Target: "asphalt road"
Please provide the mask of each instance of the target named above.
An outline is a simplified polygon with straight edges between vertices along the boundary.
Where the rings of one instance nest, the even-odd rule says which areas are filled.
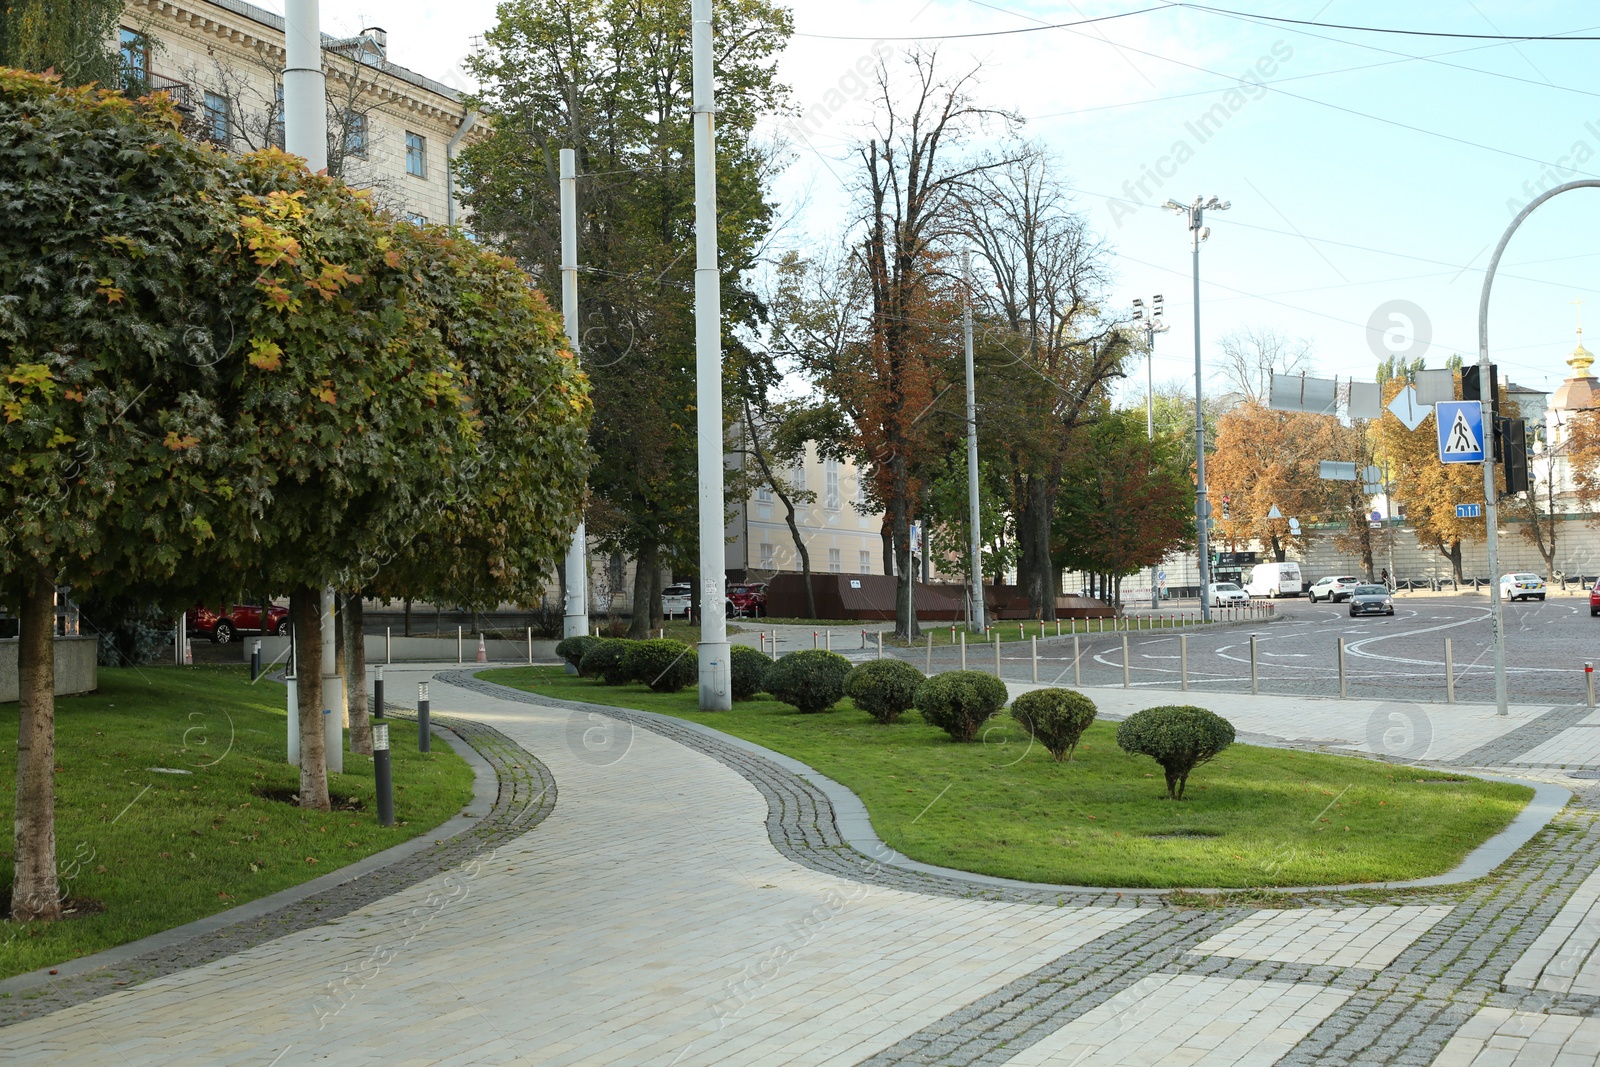
[[[1494,700],[1493,655],[1487,598],[1414,594],[1396,599],[1394,617],[1349,618],[1347,605],[1311,604],[1303,599],[1278,601],[1279,620],[1249,625],[1196,629],[1187,636],[1187,673],[1191,690],[1207,692],[1249,692],[1251,668],[1250,635],[1256,634],[1256,673],[1260,692],[1330,696],[1339,695],[1337,639],[1345,638],[1346,694],[1358,698],[1445,701],[1445,638],[1452,642],[1456,701],[1488,704]],[[1509,696],[1513,704],[1582,704],[1586,699],[1584,660],[1600,663],[1600,618],[1591,618],[1585,596],[1505,604]],[[1173,632],[1127,633],[1129,682],[1133,687],[1180,688],[1180,638]],[[1078,665],[1084,685],[1121,685],[1123,678],[1123,635],[1080,637]],[[1074,684],[1072,640],[1051,638],[1039,641],[1039,682]],[[1033,668],[1027,643],[1009,642],[1002,646],[1002,674],[1013,681],[1030,681]],[[992,671],[994,660],[992,645],[968,646],[968,666]],[[934,652],[935,671],[958,666],[958,654],[944,647]],[[913,651],[900,654],[922,667],[925,653]]]

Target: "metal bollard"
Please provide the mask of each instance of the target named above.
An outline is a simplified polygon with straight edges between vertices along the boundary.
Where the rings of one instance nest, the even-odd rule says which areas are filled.
[[[457,654],[457,659],[458,665],[463,664],[463,628],[458,625]]]
[[[254,643],[251,654],[250,676],[253,683],[259,678],[261,671],[261,644],[259,640]]]
[[[388,723],[380,720],[371,723],[375,782],[379,824],[384,827],[391,827],[395,825],[393,802],[392,773]]]
[[[1452,640],[1446,637],[1444,641],[1445,655],[1445,676],[1447,692],[1447,702],[1453,704],[1455,700],[1453,665]]]
[[[819,642],[819,636],[818,632],[814,630],[813,633],[813,650],[816,650],[820,647]]]
[[[533,660],[533,640],[531,627],[527,627],[527,656],[528,664],[532,666]]]
[[[1080,655],[1080,638],[1075,632],[1072,636],[1073,644],[1073,658],[1074,684],[1081,688],[1082,684],[1081,676]]]
[[[883,633],[881,630],[876,633],[877,643],[877,653],[876,658],[881,660],[883,657]]]
[[[1337,642],[1338,670],[1339,682],[1339,694],[1341,699],[1347,699],[1347,686],[1345,652],[1345,641],[1344,637],[1338,637]]]
[[[385,667],[381,665],[376,668],[376,674],[374,684],[374,693],[372,714],[376,717],[382,717],[384,713],[385,685],[383,673]]]
[[[1038,664],[1037,637],[1030,638],[1031,646],[1032,672],[1032,682],[1038,685]]]
[[[385,659],[387,663],[392,665],[392,627],[386,626],[386,645],[385,643],[386,652]]]
[[[1059,619],[1056,622],[1056,636],[1059,637],[1061,636],[1061,623]]]
[[[1123,680],[1123,688],[1127,690],[1130,686],[1130,672],[1128,639],[1125,632],[1122,638]]]
[[[1259,693],[1257,665],[1257,634],[1250,634],[1250,641],[1251,693],[1255,694]]]
[[[429,686],[427,682],[420,682],[418,686],[417,719],[418,725],[418,752],[430,752],[430,727]]]
[[[1594,670],[1592,662],[1586,661],[1584,667],[1586,677],[1587,691],[1587,703],[1590,708],[1595,707],[1595,697]]]
[[[993,643],[995,652],[995,669],[997,678],[1001,677],[1001,644],[998,629],[996,629],[994,635],[994,639]]]
[[[831,630],[824,633],[824,644],[825,650],[831,652]]]
[[[966,631],[963,630],[960,635],[960,665],[962,670],[967,670],[967,665],[966,649],[967,643],[966,638],[967,636]]]
[[[1180,646],[1180,675],[1181,689],[1187,691],[1189,687],[1187,672],[1187,635],[1183,634],[1179,636]]]
[[[925,674],[931,675],[933,640],[931,629],[927,634]]]
[[[770,652],[771,657],[775,662],[779,657],[778,650],[779,638],[775,631],[769,636]]]

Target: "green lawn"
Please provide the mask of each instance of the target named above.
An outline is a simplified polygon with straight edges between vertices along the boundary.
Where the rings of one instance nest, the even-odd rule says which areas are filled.
[[[846,701],[830,714],[804,715],[771,700],[744,701],[727,713],[699,713],[693,692],[659,695],[639,686],[609,687],[536,666],[479,672],[487,679],[548,695],[670,714],[706,724],[797,758],[852,789],[865,802],[879,836],[910,858],[992,875],[1063,884],[1141,887],[1269,887],[1412,879],[1453,869],[1471,849],[1506,826],[1532,796],[1531,789],[1356,758],[1236,745],[1191,777],[1188,800],[1167,802],[1159,769],[1151,759],[1123,754],[1114,743],[1115,725],[1101,720],[1089,729],[1073,763],[1057,764],[1002,711],[982,743],[960,746],[912,713],[904,723],[882,727]]]
[[[124,943],[281,890],[423,833],[460,811],[472,796],[472,771],[462,758],[436,739],[431,754],[417,753],[415,724],[390,719],[397,823],[392,829],[377,826],[371,757],[345,754],[346,773],[329,776],[335,798],[354,798],[359,809],[316,814],[262,794],[298,792],[298,769],[285,762],[285,690],[268,680],[252,686],[243,667],[100,669],[97,694],[57,699],[56,831],[61,883],[70,902],[85,902],[81,913],[55,924],[19,925],[0,920],[0,978]],[[0,705],[0,818],[9,827],[14,813],[17,704]],[[0,854],[0,900],[8,899],[12,860],[9,835]],[[188,774],[165,773],[151,768],[186,770]]]

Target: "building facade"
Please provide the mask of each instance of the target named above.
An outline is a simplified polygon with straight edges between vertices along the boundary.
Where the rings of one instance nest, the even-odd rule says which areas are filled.
[[[775,474],[807,500],[795,500],[795,519],[813,573],[886,574],[882,533],[884,514],[867,506],[867,484],[853,462],[820,457],[814,444],[807,444],[803,458],[791,467]],[[727,530],[726,567],[731,580],[759,581],[781,572],[801,572],[801,558],[787,520],[787,508],[770,485],[759,488],[734,504]],[[729,459],[736,464],[742,462],[742,454],[735,452]]]
[[[487,132],[454,89],[386,60],[387,32],[375,26],[342,41],[323,34],[324,70],[328,85],[329,172],[355,187],[368,189],[378,206],[420,222],[451,224],[463,221],[452,161],[461,144]],[[285,56],[283,17],[241,0],[129,0],[119,30],[123,88],[131,92],[165,90],[184,114],[190,134],[234,151],[246,152],[283,144],[282,77]]]

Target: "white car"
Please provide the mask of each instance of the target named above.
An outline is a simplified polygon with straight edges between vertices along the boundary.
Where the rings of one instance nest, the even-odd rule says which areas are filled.
[[[1324,599],[1336,603],[1349,598],[1357,586],[1363,583],[1356,576],[1329,576],[1321,579],[1310,588],[1308,594],[1312,604]]]
[[[1504,575],[1500,578],[1499,587],[1501,599],[1509,601],[1531,598],[1541,601],[1546,600],[1546,584],[1540,576],[1530,573],[1514,573]]]
[[[679,615],[687,616],[691,606],[691,587],[687,584],[675,584],[664,587],[662,595],[662,615],[669,618]]]
[[[1211,594],[1211,605],[1215,607],[1229,607],[1249,605],[1251,597],[1237,583],[1229,582],[1219,582],[1210,586]]]

